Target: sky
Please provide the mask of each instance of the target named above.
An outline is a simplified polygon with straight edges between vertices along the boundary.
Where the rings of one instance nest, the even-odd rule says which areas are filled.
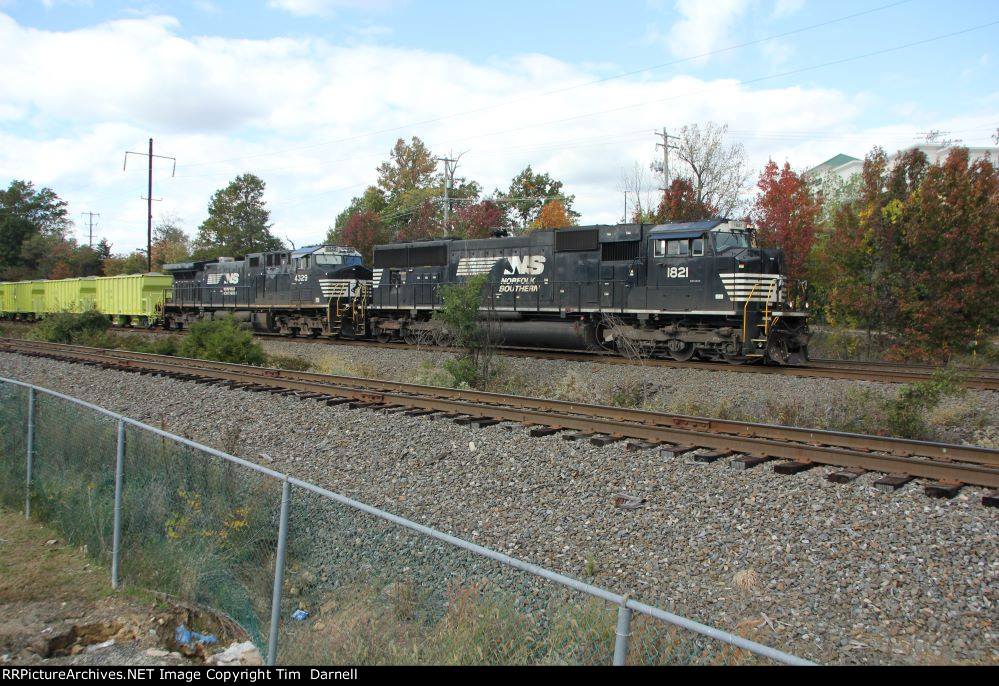
[[[862,159],[876,144],[891,152],[915,144],[929,130],[971,146],[991,146],[999,124],[999,3],[994,0],[607,0],[549,0],[486,2],[433,0],[0,0],[0,186],[18,178],[53,190],[68,203],[76,238],[86,244],[93,212],[94,240],[105,237],[121,255],[146,246],[147,159],[126,152],[146,153],[150,137],[157,156],[154,166],[154,223],[169,217],[194,237],[213,194],[247,171],[264,179],[273,235],[299,246],[321,242],[337,214],[369,185],[397,139],[418,136],[439,156],[461,155],[457,175],[479,182],[486,192],[505,188],[526,165],[562,181],[583,224],[619,222],[635,196],[625,196],[626,177],[642,170],[650,187],[658,185],[648,165],[661,157],[655,131],[677,134],[684,125],[727,124],[726,143],[744,145],[754,181],[769,158],[802,171],[842,152]]]

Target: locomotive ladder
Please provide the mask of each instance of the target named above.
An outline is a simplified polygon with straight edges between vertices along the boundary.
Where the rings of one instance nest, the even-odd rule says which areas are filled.
[[[761,358],[766,355],[766,346],[769,338],[770,324],[770,306],[771,299],[774,294],[774,290],[777,286],[778,279],[776,278],[771,281],[764,303],[764,314],[762,322],[756,324],[757,327],[762,329],[762,338],[754,338],[750,341],[754,343],[764,342],[763,352],[756,352],[755,347],[752,352],[746,354],[746,357]],[[748,307],[759,284],[757,283],[752,288],[744,306],[744,314],[743,341],[747,340]]]

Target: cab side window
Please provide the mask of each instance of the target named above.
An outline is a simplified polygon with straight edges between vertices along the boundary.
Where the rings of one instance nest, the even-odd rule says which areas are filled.
[[[704,256],[704,240],[705,239],[701,238],[691,240],[691,256]]]
[[[668,241],[667,250],[667,254],[670,256],[687,256],[689,253],[689,244],[688,240],[673,240]]]
[[[665,256],[666,246],[667,240],[654,240],[654,257],[661,257]]]

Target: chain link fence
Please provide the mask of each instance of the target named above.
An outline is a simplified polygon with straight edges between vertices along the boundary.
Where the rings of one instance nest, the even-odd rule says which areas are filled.
[[[514,665],[809,664],[804,660],[492,551],[66,396],[0,378],[0,496],[5,507],[25,510],[60,527],[66,539],[112,567],[112,580],[163,593],[228,617],[246,632],[271,664],[379,664]]]

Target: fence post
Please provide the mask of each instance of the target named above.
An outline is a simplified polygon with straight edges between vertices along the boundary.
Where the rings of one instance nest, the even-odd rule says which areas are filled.
[[[26,469],[25,519],[30,519],[31,492],[33,476],[33,467],[35,416],[35,389],[29,386],[28,393],[27,444]]]
[[[115,478],[115,491],[113,525],[113,540],[111,580],[112,588],[118,589],[119,584],[121,529],[121,511],[123,476],[123,466],[125,454],[125,423],[122,419],[118,423]]]
[[[616,640],[613,661],[613,666],[624,666],[626,662],[629,645],[629,641],[631,633],[630,626],[632,614],[632,610],[626,606],[628,596],[625,596],[625,601],[619,608],[618,613],[616,633]]]
[[[267,666],[272,666],[276,665],[276,658],[281,609],[281,596],[282,592],[286,549],[291,486],[286,477],[283,483],[276,559],[275,565],[270,628],[268,646]]]

